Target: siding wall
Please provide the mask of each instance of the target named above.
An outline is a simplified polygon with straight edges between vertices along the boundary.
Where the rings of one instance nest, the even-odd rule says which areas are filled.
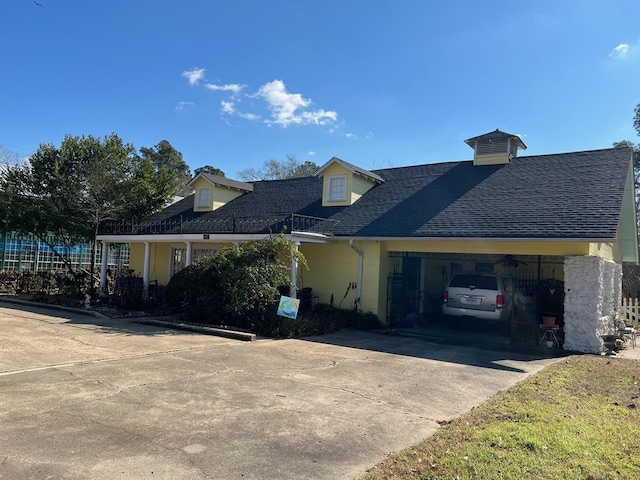
[[[375,183],[368,179],[357,175],[352,175],[352,187],[351,196],[352,204],[354,203],[363,195],[375,185]]]
[[[386,241],[356,240],[355,244],[364,254],[361,307],[365,311],[371,311],[384,320],[387,306],[387,278],[393,270],[401,271],[402,258],[389,257],[389,252],[443,253],[513,255],[597,256],[607,260],[613,255],[614,247],[610,244],[591,244],[575,242],[503,242],[427,241]],[[321,303],[329,303],[333,294],[335,304],[347,308],[353,306],[357,295],[357,288],[350,290],[343,301],[349,283],[358,283],[358,254],[349,245],[347,239],[323,244],[302,244],[300,249],[307,260],[308,268],[300,267],[298,278],[298,288],[311,287]],[[169,280],[172,247],[186,249],[186,243],[151,243],[150,281],[157,280],[159,284],[166,284]],[[443,270],[450,274],[452,259],[432,259],[424,261],[424,290],[438,295],[443,289]],[[143,271],[144,243],[132,243],[130,266],[140,277]],[[462,270],[474,270],[475,260],[456,260]],[[194,244],[194,248],[212,248],[214,244]],[[562,276],[562,269],[558,268],[556,279]],[[498,265],[495,271],[501,271]]]

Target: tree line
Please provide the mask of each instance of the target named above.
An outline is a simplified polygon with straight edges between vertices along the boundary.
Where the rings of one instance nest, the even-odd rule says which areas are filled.
[[[183,197],[193,193],[188,184],[191,179],[191,172],[181,153],[165,139],[153,146],[137,149],[114,133],[103,137],[66,135],[59,146],[52,144],[41,144],[35,153],[24,159],[9,149],[0,145],[0,230],[34,236],[49,246],[54,254],[72,271],[71,266],[63,252],[59,252],[51,239],[55,238],[58,244],[75,245],[86,242],[94,244],[100,223],[107,221],[139,221],[164,208],[176,197]],[[261,169],[248,169],[240,172],[241,178],[247,181],[304,176],[312,173],[319,167],[311,162],[299,164],[294,156],[288,156],[286,161],[268,160]],[[217,167],[207,165],[194,169],[194,175],[205,173],[224,177],[225,173]],[[90,263],[95,266],[95,257]]]
[[[634,180],[636,193],[636,212],[638,216],[637,221],[638,226],[640,227],[640,143],[635,144],[633,141],[627,140],[623,140],[618,142],[614,142],[614,147],[621,148],[626,148],[628,147],[633,149]],[[638,136],[640,136],[640,102],[634,109],[633,125]]]

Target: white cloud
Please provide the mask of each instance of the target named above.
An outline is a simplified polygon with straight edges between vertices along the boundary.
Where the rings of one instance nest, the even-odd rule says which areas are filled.
[[[176,107],[176,110],[180,110],[184,109],[188,107],[191,107],[195,105],[194,102],[180,101]]]
[[[629,52],[630,47],[629,44],[623,43],[622,43],[613,48],[609,55],[609,57],[621,59],[626,57]]]
[[[315,156],[316,154],[316,152],[314,151],[309,151],[306,153],[310,156]]]
[[[238,111],[234,102],[230,101],[221,101],[221,107],[220,111],[225,114],[231,115],[235,115],[241,118],[252,121],[258,120],[261,118],[259,115],[251,113],[243,113]]]
[[[271,112],[271,120],[265,120],[265,123],[272,125],[279,125],[286,128],[290,125],[304,125],[309,124],[324,125],[336,121],[337,117],[337,112],[331,111],[326,111],[322,109],[314,111],[305,111],[304,109],[312,104],[311,100],[305,98],[300,94],[287,92],[284,82],[280,80],[275,80],[261,86],[255,96],[263,99],[267,104]]]
[[[282,80],[275,80],[262,85],[255,94],[241,94],[248,85],[237,83],[218,84],[212,83],[204,83],[204,89],[225,94],[226,98],[221,101],[220,113],[227,115],[233,115],[246,120],[255,121],[267,117],[263,120],[266,125],[278,125],[285,128],[291,125],[330,125],[334,127],[338,117],[338,112],[321,109],[312,109],[313,102],[300,94],[288,92]],[[267,113],[263,115],[258,113],[237,110],[238,105],[246,98],[258,99],[265,102]],[[190,85],[197,85],[204,78],[205,70],[197,68],[183,72],[182,76],[188,79]],[[254,100],[248,108],[252,109],[257,108],[260,102]],[[182,109],[189,105],[188,102],[181,102],[176,109]]]
[[[640,38],[635,41],[636,42],[621,43],[614,47],[609,54],[609,58],[614,62],[616,62],[622,65],[627,64],[637,65],[640,61]]]
[[[204,87],[213,91],[229,91],[234,94],[238,94],[246,85],[236,84],[231,84],[219,85],[208,83]]]
[[[349,132],[344,135],[348,138],[357,138],[356,134]]]
[[[250,113],[238,113],[238,116],[244,119],[253,121],[258,120],[262,117],[261,116],[256,114]]]
[[[193,68],[195,69],[184,71],[181,76],[188,79],[190,85],[196,85],[204,78],[205,70],[204,68]]]
[[[233,102],[227,101],[221,101],[221,110],[222,112],[227,114],[231,114],[235,113],[235,106]]]

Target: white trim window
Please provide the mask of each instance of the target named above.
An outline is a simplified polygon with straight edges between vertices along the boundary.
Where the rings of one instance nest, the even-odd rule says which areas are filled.
[[[343,201],[347,199],[347,175],[335,175],[329,177],[328,182],[328,201]]]
[[[170,276],[172,276],[186,267],[186,249],[181,247],[172,247],[171,252]],[[210,248],[193,248],[192,253],[192,264],[196,263],[204,259],[204,258],[212,256],[216,254],[218,250],[218,246],[213,246]]]
[[[186,249],[182,248],[172,248],[171,259],[171,266],[170,277],[177,273],[181,270],[185,268],[186,264]]]
[[[199,189],[198,187],[197,203],[197,207],[202,208],[210,207],[210,188],[208,187],[200,187]]]
[[[215,255],[217,252],[217,247],[215,248],[197,248],[193,250],[193,258],[191,262],[196,263],[208,257]]]

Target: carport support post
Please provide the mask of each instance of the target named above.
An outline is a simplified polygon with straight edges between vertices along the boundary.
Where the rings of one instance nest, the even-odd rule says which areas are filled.
[[[143,300],[148,300],[149,296],[149,285],[150,263],[150,242],[144,242],[145,248],[144,258],[143,275]]]
[[[107,294],[107,267],[108,261],[109,243],[102,241],[101,244],[102,248],[101,255],[100,284],[99,285],[99,294],[103,296]]]
[[[186,242],[186,255],[185,266],[190,266],[192,263],[193,242]]]
[[[290,280],[291,284],[289,296],[296,299],[297,293],[297,281],[298,259],[298,254],[300,243],[298,240],[293,243],[291,263],[290,272]]]

